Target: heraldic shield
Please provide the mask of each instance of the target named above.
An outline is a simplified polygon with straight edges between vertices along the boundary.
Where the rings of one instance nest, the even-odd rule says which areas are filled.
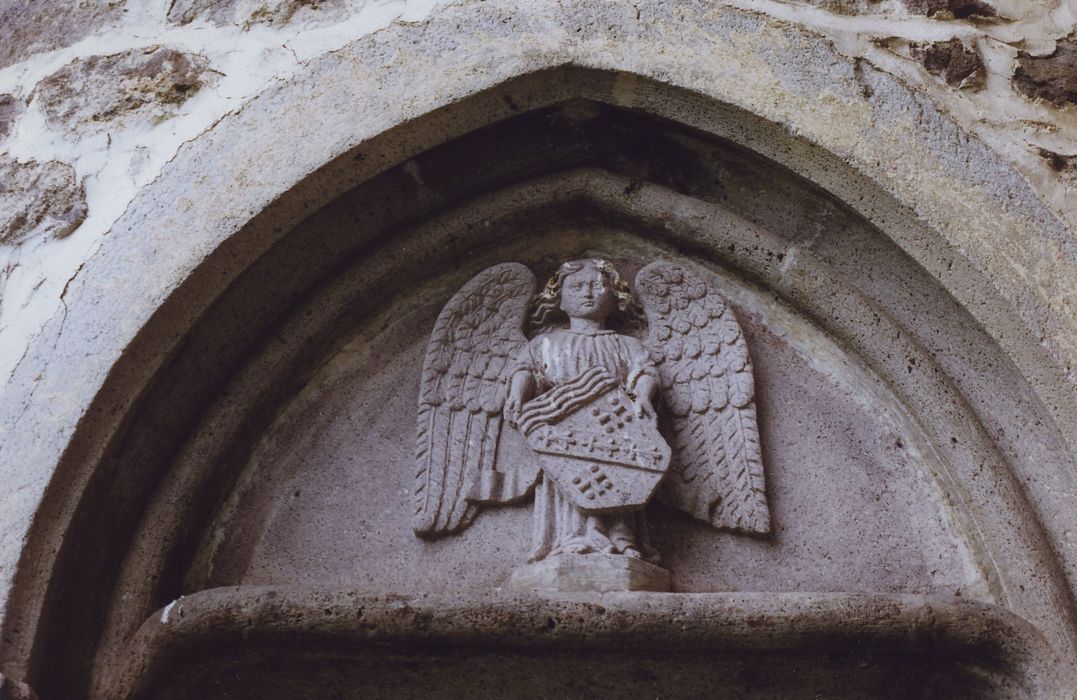
[[[638,417],[632,398],[606,370],[594,367],[572,381],[545,393],[525,405],[519,419],[519,427],[531,448],[538,456],[542,470],[553,481],[560,492],[584,512],[599,514],[641,509],[647,504],[665,475],[670,463],[671,449],[658,430],[654,416]]]

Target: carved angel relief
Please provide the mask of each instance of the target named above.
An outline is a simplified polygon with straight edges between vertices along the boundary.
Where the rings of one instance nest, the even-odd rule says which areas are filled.
[[[561,556],[605,555],[658,564],[659,554],[650,546],[644,508],[653,496],[718,528],[747,533],[767,533],[770,525],[756,420],[752,368],[740,326],[722,297],[703,276],[670,262],[652,262],[638,273],[635,286],[639,303],[615,268],[605,260],[565,262],[537,296],[535,277],[525,266],[511,262],[489,268],[468,282],[446,305],[434,326],[425,361],[419,402],[414,530],[421,537],[435,537],[464,530],[484,506],[516,502],[534,494],[532,563]],[[499,447],[506,429],[518,430],[530,449],[530,460],[501,459]],[[655,404],[668,412],[663,434],[658,427]],[[629,334],[647,328],[645,342]]]

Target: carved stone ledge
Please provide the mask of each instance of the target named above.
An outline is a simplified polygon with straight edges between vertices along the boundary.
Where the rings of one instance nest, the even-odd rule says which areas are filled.
[[[940,697],[1056,697],[1062,685],[1055,656],[1032,626],[1000,608],[979,603],[899,595],[768,593],[661,594],[645,593],[515,595],[491,594],[370,595],[353,591],[242,587],[206,590],[177,600],[147,620],[132,640],[123,666],[112,668],[105,697],[160,698],[215,696],[265,698],[326,695],[347,688],[347,697],[456,696],[467,690],[469,697],[576,695],[708,696],[827,697],[916,697],[933,690]]]
[[[579,555],[566,554],[551,557],[518,569],[513,573],[510,583],[511,588],[521,591],[597,592],[636,591],[665,592],[670,590],[670,573],[663,568],[633,557],[597,554]]]

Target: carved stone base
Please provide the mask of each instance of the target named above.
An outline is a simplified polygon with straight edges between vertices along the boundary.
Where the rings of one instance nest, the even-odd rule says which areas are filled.
[[[548,558],[513,571],[509,586],[516,590],[528,590],[574,592],[654,591],[665,592],[670,590],[669,571],[636,558],[620,555],[592,554],[581,555],[563,554]]]

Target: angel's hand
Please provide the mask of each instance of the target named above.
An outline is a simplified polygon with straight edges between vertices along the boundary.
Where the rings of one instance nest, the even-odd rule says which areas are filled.
[[[533,385],[530,374],[526,372],[517,372],[510,380],[503,413],[506,420],[513,427],[517,427],[523,404],[532,391]]]
[[[634,401],[636,415],[641,418],[649,418],[655,415],[654,407],[649,397],[640,395]]]
[[[522,396],[515,392],[510,392],[506,398],[506,402],[504,408],[504,416],[507,421],[512,427],[516,427],[522,410]]]
[[[638,417],[651,417],[655,415],[655,411],[653,405],[653,398],[656,392],[656,384],[654,376],[648,373],[644,373],[640,375],[635,384],[633,395],[636,412]]]

